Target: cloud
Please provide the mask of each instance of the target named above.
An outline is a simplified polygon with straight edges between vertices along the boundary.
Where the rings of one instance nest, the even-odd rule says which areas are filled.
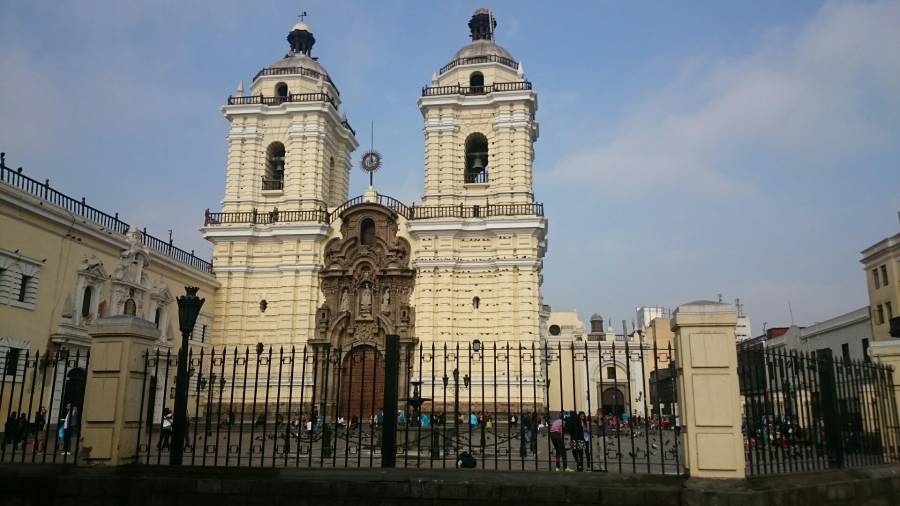
[[[789,33],[783,30],[770,32],[757,50],[741,58],[711,62],[701,59],[685,63],[680,74],[633,109],[611,133],[583,139],[583,149],[557,161],[549,179],[563,184],[586,183],[616,188],[620,195],[643,191],[682,189],[696,195],[730,196],[753,188],[751,183],[738,168],[755,162],[813,172],[834,167],[896,145],[900,114],[900,32],[900,2],[828,3],[801,30]]]

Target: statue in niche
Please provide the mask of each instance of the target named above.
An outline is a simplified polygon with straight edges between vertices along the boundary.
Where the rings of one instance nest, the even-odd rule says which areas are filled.
[[[367,284],[362,287],[360,298],[360,315],[367,315],[371,314],[372,298],[371,287]]]
[[[340,304],[339,308],[340,312],[350,312],[350,307],[349,294],[346,288],[342,290],[341,295]]]
[[[381,312],[384,314],[390,314],[390,294],[389,289],[385,289],[382,297],[381,304]]]

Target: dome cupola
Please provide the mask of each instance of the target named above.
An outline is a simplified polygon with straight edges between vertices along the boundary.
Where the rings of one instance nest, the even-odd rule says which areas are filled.
[[[309,26],[305,23],[301,21],[294,25],[290,33],[288,34],[287,39],[290,45],[290,55],[299,54],[310,56],[311,50],[315,42],[315,38]]]

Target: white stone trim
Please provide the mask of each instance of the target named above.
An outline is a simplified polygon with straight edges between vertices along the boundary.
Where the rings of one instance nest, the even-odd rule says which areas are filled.
[[[543,231],[547,229],[547,220],[543,217],[525,216],[527,217],[506,217],[431,219],[423,220],[412,220],[408,222],[408,230],[411,235],[434,232],[469,232],[490,230],[495,231],[518,231],[531,229]]]
[[[421,97],[418,100],[418,105],[420,109],[427,107],[440,106],[463,106],[467,107],[480,106],[490,106],[495,104],[507,102],[526,101],[534,102],[536,111],[537,107],[537,94],[532,90],[524,90],[522,91],[500,92],[493,92],[488,94],[468,96],[456,94],[452,95],[444,95]]]
[[[303,237],[326,237],[330,235],[331,231],[330,225],[320,224],[315,225],[304,225],[283,227],[281,226],[267,226],[270,228],[260,228],[260,226],[248,226],[224,227],[219,225],[215,226],[207,226],[199,229],[204,238],[211,241],[215,239],[227,239],[272,238],[276,237],[280,238]]]
[[[481,269],[491,270],[503,267],[510,267],[531,268],[540,269],[542,266],[542,259],[507,259],[485,260],[463,260],[459,259],[443,260],[435,260],[424,258],[411,261],[412,267],[418,269],[441,268],[459,269],[463,268],[472,270]]]

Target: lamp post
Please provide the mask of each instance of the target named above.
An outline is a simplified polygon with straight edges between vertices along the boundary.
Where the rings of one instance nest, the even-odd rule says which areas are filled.
[[[189,339],[205,299],[197,297],[198,287],[185,287],[186,295],[177,298],[177,302],[179,314],[179,326],[182,336],[182,340],[178,355],[172,441],[170,460],[170,465],[182,465],[185,437],[187,426],[187,399],[189,378],[188,373],[188,355]]]

